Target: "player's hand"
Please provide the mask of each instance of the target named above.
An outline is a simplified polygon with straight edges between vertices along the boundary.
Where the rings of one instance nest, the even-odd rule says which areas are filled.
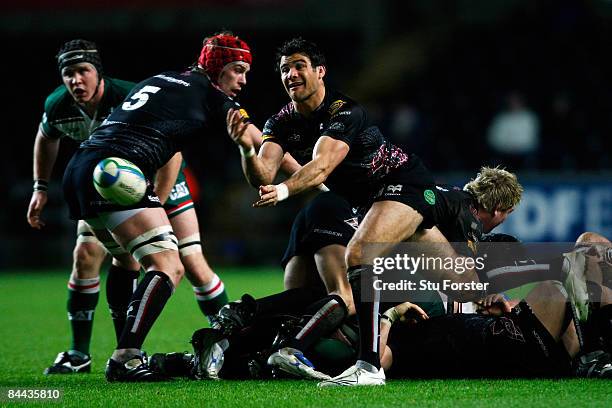
[[[260,199],[253,204],[253,207],[267,207],[274,206],[279,202],[278,198],[277,187],[274,185],[259,186],[259,191]]]
[[[39,230],[46,225],[41,218],[41,213],[47,202],[47,192],[43,191],[35,191],[32,196],[29,206],[27,214],[27,221],[31,227]]]
[[[422,320],[427,320],[429,317],[423,309],[417,305],[410,302],[405,302],[401,304],[394,307],[400,316],[400,322],[411,324],[415,324]]]
[[[253,146],[251,138],[246,134],[246,130],[250,124],[247,121],[245,124],[244,118],[239,110],[229,109],[226,117],[227,131],[230,137],[237,145],[242,146],[246,150],[250,149]]]
[[[484,300],[482,304],[483,309],[482,313],[485,314],[497,316],[501,315],[504,313],[509,313],[511,310],[511,306],[509,302],[505,298],[502,294],[489,294]]]

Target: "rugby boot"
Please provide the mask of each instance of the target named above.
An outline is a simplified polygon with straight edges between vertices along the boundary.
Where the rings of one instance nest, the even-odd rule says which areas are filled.
[[[374,386],[385,385],[385,377],[384,370],[380,368],[374,373],[365,369],[360,366],[360,360],[357,363],[349,368],[339,375],[328,380],[323,381],[318,384],[319,387],[350,386]]]
[[[43,373],[44,375],[59,374],[84,373],[91,373],[91,360],[90,356],[82,353],[75,354],[71,354],[67,351],[58,354],[53,364],[45,369]]]
[[[161,376],[172,377],[191,377],[193,372],[194,355],[186,352],[172,352],[170,353],[154,353],[149,359],[149,365],[150,369]]]
[[[229,303],[221,308],[217,314],[215,321],[218,326],[216,327],[221,329],[225,335],[229,336],[241,330],[249,325],[253,320],[256,314],[257,306],[255,299],[251,296],[246,294],[241,297],[241,300]]]
[[[107,362],[105,373],[106,381],[113,382],[152,382],[165,380],[166,377],[154,372],[149,366],[145,355],[131,357],[131,359],[125,362],[119,362],[111,358]]]
[[[227,339],[220,330],[208,328],[204,328],[196,331],[192,336],[191,342],[194,349],[193,370],[192,375],[197,379],[211,379],[218,380],[224,361],[224,352],[227,348],[229,344]]]
[[[288,347],[284,347],[269,356],[267,361],[268,365],[281,370],[298,378],[318,380],[330,380],[331,376],[315,370],[314,366],[303,354],[300,350]]]

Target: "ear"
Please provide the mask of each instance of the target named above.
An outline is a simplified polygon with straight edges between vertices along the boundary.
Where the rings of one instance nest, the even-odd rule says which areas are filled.
[[[318,75],[318,79],[322,79],[325,76],[326,72],[326,67],[321,65],[317,67]]]

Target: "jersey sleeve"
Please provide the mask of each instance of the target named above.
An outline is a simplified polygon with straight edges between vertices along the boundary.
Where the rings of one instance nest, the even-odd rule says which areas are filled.
[[[64,87],[63,85],[59,87],[51,94],[47,98],[44,105],[44,112],[39,127],[43,134],[47,137],[53,139],[59,139],[66,135],[65,133],[58,129],[56,126],[52,125],[57,109],[61,99],[61,95]]]
[[[286,145],[280,127],[279,123],[271,116],[266,122],[262,131],[262,137],[263,143],[272,142],[280,145],[283,151],[287,151]]]
[[[335,139],[343,141],[350,146],[353,141],[363,127],[366,120],[365,111],[360,105],[341,100],[337,100],[331,104],[329,109],[331,117],[327,126],[322,130],[321,135],[331,137]]]

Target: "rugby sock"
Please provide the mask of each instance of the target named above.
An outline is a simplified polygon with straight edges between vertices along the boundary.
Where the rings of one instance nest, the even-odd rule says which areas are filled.
[[[285,313],[289,314],[294,313],[303,314],[306,307],[316,301],[320,299],[327,294],[324,289],[314,288],[305,288],[295,288],[286,290],[280,293],[261,298],[256,300],[258,316],[269,314]]]
[[[100,282],[99,277],[87,279],[79,279],[71,276],[68,285],[68,295],[67,306],[68,318],[70,322],[72,331],[72,336],[71,349],[88,355],[93,325],[94,312],[99,298]]]
[[[107,300],[116,335],[117,343],[121,336],[126,320],[128,307],[133,294],[137,286],[137,282],[140,271],[129,270],[113,265],[109,269],[106,284],[106,292]]]
[[[210,283],[199,287],[192,287],[199,307],[203,314],[207,316],[212,326],[211,316],[214,316],[222,307],[228,303],[228,297],[222,280],[214,273],[214,277]]]
[[[313,343],[330,334],[342,324],[348,313],[345,303],[341,297],[337,295],[329,295],[324,298],[314,303],[308,307],[305,313],[308,317],[304,318],[301,324],[302,328],[296,336],[289,341],[287,345],[302,351],[306,351]]]
[[[353,298],[356,308],[360,331],[360,346],[358,359],[370,364],[376,368],[380,368],[379,353],[379,292],[375,291],[372,282],[375,278],[372,270],[372,266],[368,265],[356,265],[348,268],[347,272],[349,280],[353,293]],[[365,301],[362,299],[373,299],[369,301]],[[365,281],[362,286],[362,279]]]
[[[539,259],[532,259],[518,260],[508,265],[502,265],[486,271],[486,279],[490,284],[488,290],[489,293],[497,293],[524,285],[530,283],[551,280],[564,281],[564,276],[562,271],[563,257],[555,257],[557,258]]]
[[[146,336],[150,330],[153,324],[162,311],[166,303],[174,291],[174,286],[167,275],[158,271],[149,271],[144,276],[133,295],[128,308],[126,324],[118,344],[117,349],[124,349],[131,348],[140,349]]]

